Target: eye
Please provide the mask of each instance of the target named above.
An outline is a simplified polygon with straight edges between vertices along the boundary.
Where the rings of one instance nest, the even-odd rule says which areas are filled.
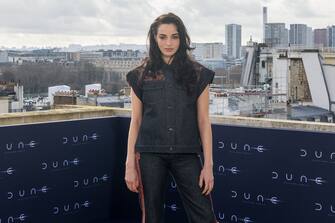
[[[179,39],[179,37],[180,36],[176,35],[171,38],[175,39]]]
[[[160,36],[158,37],[162,40],[166,38],[166,36]]]

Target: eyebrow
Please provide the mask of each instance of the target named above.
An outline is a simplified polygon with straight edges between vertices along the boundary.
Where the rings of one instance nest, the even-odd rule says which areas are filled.
[[[172,36],[179,35],[179,33],[175,33],[173,34],[172,35]],[[157,35],[168,36],[165,34],[161,34],[163,33]]]

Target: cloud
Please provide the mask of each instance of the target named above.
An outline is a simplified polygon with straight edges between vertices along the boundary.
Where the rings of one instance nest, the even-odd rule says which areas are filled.
[[[321,28],[331,24],[335,21],[334,16],[335,6],[328,0],[239,0],[206,0],[171,0],[167,1],[155,0],[23,0],[0,1],[0,43],[7,45],[40,43],[45,45],[68,44],[75,39],[77,43],[86,44],[96,41],[100,43],[114,43],[130,41],[132,43],[145,43],[146,35],[150,25],[156,17],[163,13],[174,12],[182,18],[189,31],[192,40],[199,42],[224,41],[225,35],[225,24],[232,23],[242,24],[243,45],[249,39],[250,34],[257,40],[261,40],[262,32],[262,6],[267,6],[269,22],[285,22],[288,28],[290,23],[304,23],[316,28]]]

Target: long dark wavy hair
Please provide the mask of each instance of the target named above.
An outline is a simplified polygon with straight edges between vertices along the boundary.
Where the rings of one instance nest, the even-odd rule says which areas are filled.
[[[195,63],[189,55],[189,51],[193,49],[190,45],[190,38],[187,32],[187,30],[182,20],[176,15],[172,13],[168,13],[162,15],[155,19],[151,25],[148,33],[149,47],[149,57],[145,59],[141,66],[143,71],[140,80],[141,83],[146,75],[147,76],[154,78],[160,73],[162,68],[164,64],[161,53],[155,38],[156,38],[159,26],[163,24],[173,24],[176,26],[180,41],[179,50],[174,54],[171,66],[173,70],[174,79],[187,90],[188,95],[195,93],[195,87],[197,79],[197,75],[196,70]]]

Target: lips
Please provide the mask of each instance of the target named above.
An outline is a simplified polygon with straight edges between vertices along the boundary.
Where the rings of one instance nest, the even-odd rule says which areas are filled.
[[[173,50],[173,48],[165,48],[165,51],[170,52],[174,51]]]

